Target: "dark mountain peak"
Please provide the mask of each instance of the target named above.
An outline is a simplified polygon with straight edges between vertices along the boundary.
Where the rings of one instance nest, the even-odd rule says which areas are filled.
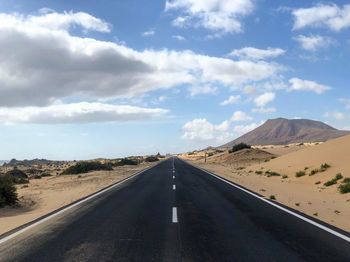
[[[283,144],[307,142],[320,142],[339,137],[350,133],[349,131],[340,131],[320,121],[305,119],[295,119],[278,118],[274,119],[270,119],[260,126],[244,135],[222,146],[225,147],[230,147],[235,144],[242,142],[253,145]]]

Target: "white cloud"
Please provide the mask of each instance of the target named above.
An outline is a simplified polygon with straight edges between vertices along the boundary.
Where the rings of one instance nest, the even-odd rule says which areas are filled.
[[[221,0],[167,0],[166,2],[165,11],[179,11],[180,15],[173,21],[173,25],[179,27],[200,27],[222,33],[231,33],[244,31],[240,20],[245,16],[251,13],[254,8],[253,2],[250,0],[237,0],[233,1]]]
[[[207,85],[203,85],[205,86],[191,86],[189,89],[191,97],[192,96],[194,96],[202,94],[215,94],[218,88]]]
[[[236,137],[243,135],[251,131],[261,125],[263,123],[250,123],[252,124],[244,125],[238,125],[234,126],[234,128],[233,129]]]
[[[300,78],[292,78],[288,81],[291,85],[289,89],[291,91],[309,91],[314,92],[318,94],[322,94],[327,91],[331,89],[330,87],[323,85],[313,81],[298,79]]]
[[[230,122],[247,121],[253,120],[252,119],[252,117],[251,117],[244,112],[240,111],[235,111],[231,117],[230,120]]]
[[[150,31],[146,31],[142,33],[143,38],[144,37],[147,37],[155,35],[155,30],[148,30]]]
[[[180,35],[174,35],[171,37],[179,41],[185,41],[186,39],[186,38]]]
[[[347,117],[346,116],[344,113],[335,111],[336,112],[326,112],[324,115],[325,117],[330,118],[337,120],[343,120]]]
[[[257,107],[265,107],[266,105],[274,100],[276,96],[275,93],[271,92],[267,92],[258,96],[254,99],[254,102]]]
[[[326,27],[334,31],[339,31],[346,28],[350,27],[350,5],[344,5],[342,8],[335,4],[331,4],[327,5],[323,4],[319,4],[315,6],[310,8],[302,8],[293,10],[292,13],[294,17],[294,23],[293,30],[301,29],[307,27]]]
[[[221,123],[217,125],[210,123],[207,119],[203,118],[194,119],[184,124],[182,128],[183,133],[182,138],[193,141],[200,142],[206,141],[210,141],[214,143],[223,143],[240,135],[245,131],[250,130],[257,126],[255,123],[247,125],[238,125],[233,127],[231,126],[233,122],[242,121],[247,121],[253,119],[243,112],[239,111],[236,111],[229,120],[226,120]]]
[[[272,113],[276,112],[276,108],[272,107],[267,107],[269,108],[263,107],[257,107],[259,108],[254,108],[253,107],[252,112],[265,114]]]
[[[263,60],[269,58],[274,58],[283,55],[285,52],[285,50],[278,48],[273,48],[269,47],[266,49],[261,49],[250,47],[243,47],[245,48],[237,49],[233,50],[229,55],[234,57],[238,57],[242,59]]]
[[[162,116],[168,112],[167,110],[158,108],[145,108],[126,105],[116,105],[97,103],[79,102],[81,103],[63,104],[52,105],[45,107],[24,107],[0,108],[0,122],[7,124],[18,124],[16,123],[25,124],[29,123],[38,124],[55,124],[78,123],[107,122],[138,120],[148,119]]]
[[[73,25],[78,25],[85,30],[94,30],[105,32],[110,30],[108,24],[99,19],[84,13],[74,13],[70,12],[65,14],[52,13],[35,16],[24,16],[16,14],[0,14],[0,102],[2,106],[44,106],[52,103],[57,100],[72,97],[95,99],[112,99],[120,97],[134,97],[154,90],[179,87],[184,85],[193,86],[210,86],[219,84],[228,87],[237,86],[267,79],[275,76],[284,69],[281,65],[260,61],[237,61],[227,58],[200,55],[190,51],[150,50],[138,51],[117,43],[97,40],[93,38],[74,36],[67,30]],[[7,50],[17,50],[11,53]]]
[[[240,95],[236,95],[234,96],[228,96],[230,97],[219,104],[223,106],[228,105],[235,104],[241,101],[241,97]]]
[[[310,51],[316,51],[320,49],[320,48],[324,48],[329,46],[335,42],[331,39],[331,38],[318,35],[304,36],[306,35],[298,35],[298,36],[294,38],[301,46],[304,49]]]

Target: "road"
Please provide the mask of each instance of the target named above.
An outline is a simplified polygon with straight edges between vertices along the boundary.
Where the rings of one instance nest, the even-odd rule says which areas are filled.
[[[278,208],[213,176],[196,168],[177,158],[169,158],[148,170],[96,197],[64,212],[0,244],[0,261],[7,261],[350,261],[350,243],[341,238]]]

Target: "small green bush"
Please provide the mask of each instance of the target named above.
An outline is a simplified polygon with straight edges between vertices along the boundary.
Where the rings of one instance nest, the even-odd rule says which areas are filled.
[[[298,171],[298,173],[297,171],[295,176],[297,177],[301,177],[306,175],[307,174],[303,171]]]
[[[255,173],[260,175],[260,174],[264,173],[262,171],[258,170],[256,171],[255,172]]]
[[[154,156],[150,156],[146,158],[145,161],[146,162],[156,162],[160,160],[156,157]]]
[[[265,174],[266,172],[268,177],[275,176],[280,176],[282,175],[278,173],[273,171],[266,171]]]
[[[324,183],[324,185],[328,187],[329,186],[336,184],[338,180],[342,179],[343,177],[341,173],[338,173],[334,178]]]
[[[317,173],[321,171],[318,169],[313,169],[312,171],[311,169],[310,176],[317,174]]]
[[[240,144],[236,144],[231,148],[233,149],[229,150],[229,153],[233,153],[244,149],[250,149],[251,147],[250,145],[243,143],[238,143]]]
[[[16,204],[18,200],[16,190],[16,188],[14,184],[13,178],[7,175],[0,177],[0,207],[2,207],[8,205],[14,205]]]
[[[350,193],[350,182],[346,182],[346,183],[341,184],[338,188],[340,192],[340,193],[344,194],[346,193]]]
[[[330,164],[325,163],[321,164],[320,171],[322,172],[326,170],[332,166],[328,165]]]
[[[276,197],[274,195],[270,195],[269,199],[270,198],[272,200],[276,200]]]
[[[343,183],[350,183],[350,177],[346,177],[348,178],[344,178],[342,182]]]
[[[137,165],[138,163],[138,161],[133,159],[127,158],[123,158],[121,159],[113,165],[117,166],[132,165]]]
[[[282,178],[283,179],[285,179],[289,177],[287,175],[283,175]]]
[[[86,173],[92,171],[105,170],[110,171],[108,170],[113,170],[111,164],[103,164],[98,161],[81,161],[83,162],[79,162],[74,165],[69,167],[62,172],[63,175],[77,174]]]

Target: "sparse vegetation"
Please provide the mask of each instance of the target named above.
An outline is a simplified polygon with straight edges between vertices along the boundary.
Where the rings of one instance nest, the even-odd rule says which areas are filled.
[[[338,183],[336,182],[344,177],[342,175],[341,173],[338,173],[334,178],[324,183],[324,186],[328,186],[327,187]]]
[[[324,163],[322,165],[321,163],[320,171],[323,172],[332,166],[328,165],[330,164]]]
[[[7,205],[14,205],[16,204],[18,200],[16,190],[16,188],[14,184],[13,178],[7,175],[0,177],[0,207],[3,207]]]
[[[314,169],[312,170],[311,171],[309,175],[310,176],[312,176],[318,173],[319,172],[321,171],[318,169]]]
[[[258,170],[256,170],[255,173],[260,175],[260,174],[264,173],[262,171]]]
[[[106,170],[107,171],[113,170],[112,165],[110,164],[103,164],[98,161],[83,161],[77,163],[72,166],[69,167],[62,172],[63,175],[77,174],[86,173],[92,171]]]
[[[341,185],[338,188],[338,190],[341,191],[339,192],[343,194],[347,193],[350,193],[350,178],[348,177],[349,178],[344,178]]]
[[[24,184],[29,183],[28,177],[25,172],[19,169],[15,168],[11,170],[7,172],[6,171],[6,176],[7,176],[11,179],[13,183],[18,184]]]
[[[229,153],[233,153],[244,149],[249,149],[252,147],[249,145],[244,143],[240,143],[235,145],[234,145],[230,151],[229,149]]]
[[[277,200],[276,199],[275,195],[270,195],[269,199],[273,200]]]
[[[298,171],[298,173],[297,171],[295,176],[297,177],[301,177],[306,175],[307,174],[303,171]]]
[[[114,164],[116,166],[132,165],[137,165],[138,163],[138,161],[134,159],[127,158],[123,158],[121,159]]]
[[[317,181],[316,183],[315,181],[315,185],[321,184],[321,181]]]
[[[155,156],[150,156],[146,158],[145,161],[146,162],[156,162],[160,160]]]
[[[268,171],[264,172],[266,173],[268,177],[275,176],[280,176],[282,175],[278,173],[273,171]]]
[[[289,177],[287,175],[283,175],[282,178],[283,179],[285,179]]]

